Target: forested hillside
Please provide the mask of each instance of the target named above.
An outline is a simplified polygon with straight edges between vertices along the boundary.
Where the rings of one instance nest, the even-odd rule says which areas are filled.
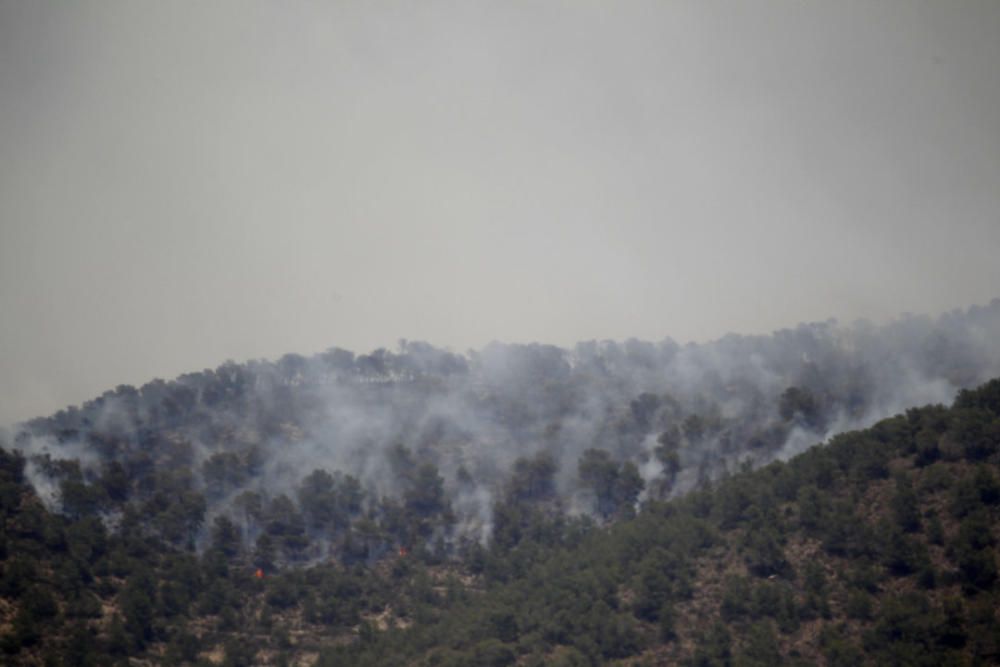
[[[440,664],[445,665],[566,664],[813,665],[936,665],[995,664],[1000,658],[996,546],[1000,508],[1000,379],[975,390],[962,392],[951,409],[935,406],[913,409],[864,431],[846,433],[787,462],[740,473],[674,501],[651,503],[635,518],[602,531],[540,518],[535,503],[511,500],[520,510],[521,539],[494,547],[462,563],[470,584],[454,575],[428,590],[411,589],[405,612],[390,619],[398,629],[367,635],[348,647],[327,652],[326,664]]]
[[[779,660],[809,664],[986,664],[1000,659],[995,592],[1000,382],[957,393],[1000,373],[1000,300],[933,319],[906,316],[885,326],[814,324],[764,337],[730,337],[705,345],[590,343],[573,348],[495,345],[462,356],[415,342],[361,356],[335,349],[318,356],[234,364],[136,388],[122,386],[87,404],[20,426],[3,442],[0,494],[4,515],[0,545],[0,648],[10,664],[346,664],[774,664]]]
[[[136,388],[123,385],[90,402],[23,425],[6,439],[27,457],[26,475],[48,509],[72,516],[98,516],[111,528],[139,511],[144,530],[176,548],[204,548],[217,517],[235,523],[243,549],[269,551],[278,566],[332,558],[370,563],[399,547],[429,546],[445,556],[465,540],[488,541],[495,531],[494,508],[513,478],[552,473],[551,490],[561,512],[603,519],[630,515],[637,501],[674,496],[749,462],[755,466],[790,456],[840,431],[862,427],[915,405],[951,402],[956,392],[1000,375],[1000,302],[936,318],[906,316],[886,325],[818,323],[757,337],[730,336],[707,345],[631,342],[582,343],[571,350],[542,345],[495,345],[462,355],[407,341],[395,353],[382,349],[360,357],[338,348],[309,358],[290,354],[275,362],[233,363]],[[272,516],[289,517],[287,528],[268,527]],[[538,471],[514,467],[524,458],[536,460]]]

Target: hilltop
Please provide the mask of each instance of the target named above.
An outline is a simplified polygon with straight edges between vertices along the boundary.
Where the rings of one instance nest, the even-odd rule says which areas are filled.
[[[14,664],[96,664],[133,661],[169,664],[595,664],[618,660],[639,664],[773,664],[775,656],[805,664],[935,660],[995,660],[994,554],[997,446],[996,380],[975,391],[963,390],[1000,373],[1000,300],[983,307],[932,318],[905,317],[885,325],[818,323],[759,337],[730,336],[706,345],[592,342],[567,350],[541,345],[495,345],[462,356],[414,342],[360,356],[335,348],[322,355],[237,364],[136,387],[120,387],[86,404],[20,426],[2,447],[4,532],[0,544],[0,647]]]

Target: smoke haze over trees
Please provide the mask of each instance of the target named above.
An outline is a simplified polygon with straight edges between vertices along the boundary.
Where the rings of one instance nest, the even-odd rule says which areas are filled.
[[[1000,665],[1000,38],[1000,2],[615,3],[379,2],[32,2],[0,0],[0,665],[35,667],[546,667]]]
[[[445,555],[463,543],[510,537],[512,502],[531,498],[558,512],[604,520],[631,516],[640,500],[672,497],[749,462],[753,466],[789,457],[835,433],[864,426],[913,405],[949,402],[959,388],[973,386],[1000,372],[1000,300],[931,318],[906,315],[886,325],[813,323],[763,336],[727,336],[710,344],[681,346],[671,341],[584,342],[569,350],[543,344],[509,345],[495,343],[462,356],[421,342],[401,342],[396,352],[380,349],[361,356],[336,348],[312,357],[289,354],[274,362],[233,363],[140,387],[120,386],[87,403],[23,424],[8,444],[27,455],[26,475],[48,507],[74,517],[97,516],[117,527],[138,507],[149,520],[143,527],[173,544],[206,547],[215,526],[269,565],[303,563],[335,555],[370,561],[400,546],[424,545]]]
[[[939,319],[904,318],[883,329],[814,325],[764,338],[730,339],[705,347],[604,343],[589,357],[542,346],[496,346],[462,358],[418,343],[357,358],[345,352],[223,368],[133,390],[122,387],[85,406],[27,424],[0,453],[0,655],[6,664],[127,665],[138,659],[166,665],[445,665],[556,665],[993,664],[1000,655],[998,532],[1000,499],[1000,378],[958,393],[951,405],[915,406],[864,429],[838,433],[796,455],[753,469],[753,464],[791,455],[804,437],[870,417],[890,402],[952,389],[990,362],[997,303]],[[753,390],[763,396],[752,411],[716,403]],[[692,374],[664,385],[642,384],[684,362]],[[722,349],[735,343],[754,360],[739,372],[724,366],[740,356]],[[926,364],[905,351],[949,349]],[[344,451],[322,443],[321,435],[351,445]]]

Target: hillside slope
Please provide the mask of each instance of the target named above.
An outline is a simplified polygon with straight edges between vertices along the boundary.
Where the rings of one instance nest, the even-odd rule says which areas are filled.
[[[579,538],[573,528],[550,522],[509,549],[494,548],[481,564],[487,592],[452,601],[444,596],[426,605],[424,622],[330,654],[329,664],[338,664],[337,655],[353,664],[600,664],[772,665],[776,664],[881,665],[995,664],[1000,658],[996,545],[1000,507],[1000,381],[994,380],[976,391],[962,392],[951,409],[929,406],[883,421],[869,430],[843,434],[793,460],[738,474],[678,501],[649,504],[637,518]]]
[[[447,558],[425,541],[369,562],[339,560],[279,571],[261,563],[262,549],[247,552],[233,523],[221,517],[211,525],[210,542],[201,553],[173,546],[146,529],[140,511],[126,511],[113,529],[87,511],[51,514],[26,482],[24,457],[4,451],[0,459],[0,499],[4,516],[0,584],[0,646],[9,664],[321,664],[395,665],[620,664],[760,665],[771,664],[994,664],[1000,657],[996,546],[1000,501],[1000,379],[961,393],[951,408],[932,406],[910,410],[863,431],[845,433],[787,462],[738,473],[674,500],[647,502],[638,514],[603,527],[587,516],[569,518],[561,509],[545,458],[523,459],[495,505],[496,533],[488,547],[466,539]],[[266,534],[276,540],[302,536],[285,515],[270,517],[284,526]],[[377,539],[378,526],[362,519],[350,540]],[[599,455],[591,461],[593,474],[623,473]],[[417,520],[425,498],[417,497],[399,520]],[[87,483],[62,490],[87,496]]]
[[[754,467],[791,456],[835,434],[862,427],[916,405],[950,402],[958,391],[1000,375],[1000,301],[933,318],[906,316],[885,325],[814,323],[764,336],[729,336],[709,344],[680,346],[673,342],[583,343],[570,350],[544,345],[493,345],[462,356],[413,342],[359,356],[337,349],[309,358],[290,354],[275,362],[230,363],[169,381],[155,380],[139,388],[122,386],[82,405],[21,425],[5,444],[28,459],[24,473],[48,510],[72,517],[96,516],[110,529],[141,515],[141,529],[176,549],[206,549],[217,519],[234,523],[242,551],[260,551],[262,564],[287,568],[329,559],[370,564],[401,548],[430,548],[443,559],[469,540],[487,542],[497,534],[495,508],[511,485],[522,487],[519,494],[545,494],[562,511],[603,521],[631,515],[638,500],[673,498],[750,462]]]

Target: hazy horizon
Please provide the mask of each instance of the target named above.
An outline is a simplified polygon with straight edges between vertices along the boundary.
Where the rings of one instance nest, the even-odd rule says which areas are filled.
[[[763,334],[809,321],[885,320],[907,312],[934,315],[995,299],[1000,275],[1000,4],[991,2],[773,3],[387,3],[239,2],[158,4],[109,1],[61,5],[0,0],[0,424],[55,412],[113,387],[249,359],[314,353],[335,345],[363,353],[407,338],[462,351],[495,341],[569,344],[592,339],[709,341],[730,333]]]

